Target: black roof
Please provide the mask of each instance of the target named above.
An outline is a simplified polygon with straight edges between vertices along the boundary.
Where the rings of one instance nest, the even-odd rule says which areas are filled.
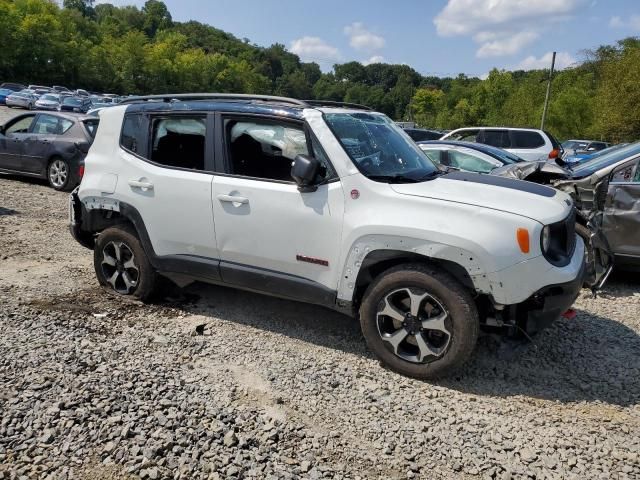
[[[313,100],[302,100],[285,97],[262,95],[204,93],[206,94],[173,94],[130,97],[123,100],[119,104],[129,105],[128,112],[151,111],[213,111],[222,109],[240,113],[251,113],[274,114],[298,119],[302,119],[302,109],[307,108],[330,107],[366,110],[370,110],[368,107],[354,103]]]

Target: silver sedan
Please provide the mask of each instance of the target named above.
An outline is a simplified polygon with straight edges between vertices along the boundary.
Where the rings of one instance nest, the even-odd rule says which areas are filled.
[[[18,107],[25,108],[30,110],[33,109],[38,98],[35,94],[28,92],[21,91],[12,94],[6,97],[6,105],[9,107]]]

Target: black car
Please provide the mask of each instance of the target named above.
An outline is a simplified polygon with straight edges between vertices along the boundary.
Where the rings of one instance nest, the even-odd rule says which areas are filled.
[[[84,159],[93,140],[98,123],[98,118],[68,114],[49,112],[45,113],[30,113],[17,116],[4,125],[0,127],[0,172],[23,175],[47,179],[50,185],[57,190],[69,190],[79,183],[84,172]]]
[[[92,101],[87,97],[69,96],[63,98],[60,107],[60,111],[65,111],[83,113],[87,113],[92,107]]]
[[[416,142],[422,141],[435,140],[440,139],[443,135],[443,133],[439,131],[423,129],[411,128],[407,128],[403,130]]]

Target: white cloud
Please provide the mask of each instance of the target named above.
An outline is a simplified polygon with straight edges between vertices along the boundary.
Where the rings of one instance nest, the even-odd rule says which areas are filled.
[[[550,68],[552,57],[552,52],[547,52],[547,53],[538,58],[532,55],[527,57],[512,69],[514,70],[525,70],[546,69]],[[555,70],[562,70],[577,63],[577,61],[569,52],[558,52],[556,56]]]
[[[374,55],[369,58],[369,59],[362,62],[363,65],[368,65],[376,63],[383,63],[385,59],[382,55]]]
[[[620,16],[614,16],[610,18],[609,25],[611,28],[622,29],[626,29],[634,31],[640,31],[640,15],[635,14],[629,17],[628,21],[624,21]]]
[[[515,54],[538,38],[549,23],[563,20],[584,4],[586,0],[448,0],[447,6],[433,19],[439,36],[471,36],[479,46],[476,56],[482,58]]]
[[[306,36],[292,41],[289,50],[300,57],[302,61],[308,62],[313,61],[320,63],[323,63],[340,60],[341,56],[339,51],[337,48],[330,45],[320,38],[315,37]]]
[[[491,41],[487,41],[482,44],[476,53],[477,58],[483,58],[503,56],[508,55],[512,55],[520,51],[524,46],[528,45],[537,39],[540,35],[536,32],[530,31],[524,31],[512,35],[510,34],[504,34]]]
[[[352,24],[344,27],[344,34],[350,37],[350,44],[352,48],[361,51],[373,52],[382,49],[385,45],[386,41],[383,37],[373,33],[365,28],[364,24],[360,22],[356,22]]]

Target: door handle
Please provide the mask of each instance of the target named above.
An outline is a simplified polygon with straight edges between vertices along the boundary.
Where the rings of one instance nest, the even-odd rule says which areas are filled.
[[[218,195],[217,198],[222,202],[227,202],[241,204],[248,204],[250,199],[243,197],[231,195]]]
[[[128,183],[131,187],[144,189],[149,190],[153,190],[154,186],[153,183],[147,181],[137,180],[129,180]]]

